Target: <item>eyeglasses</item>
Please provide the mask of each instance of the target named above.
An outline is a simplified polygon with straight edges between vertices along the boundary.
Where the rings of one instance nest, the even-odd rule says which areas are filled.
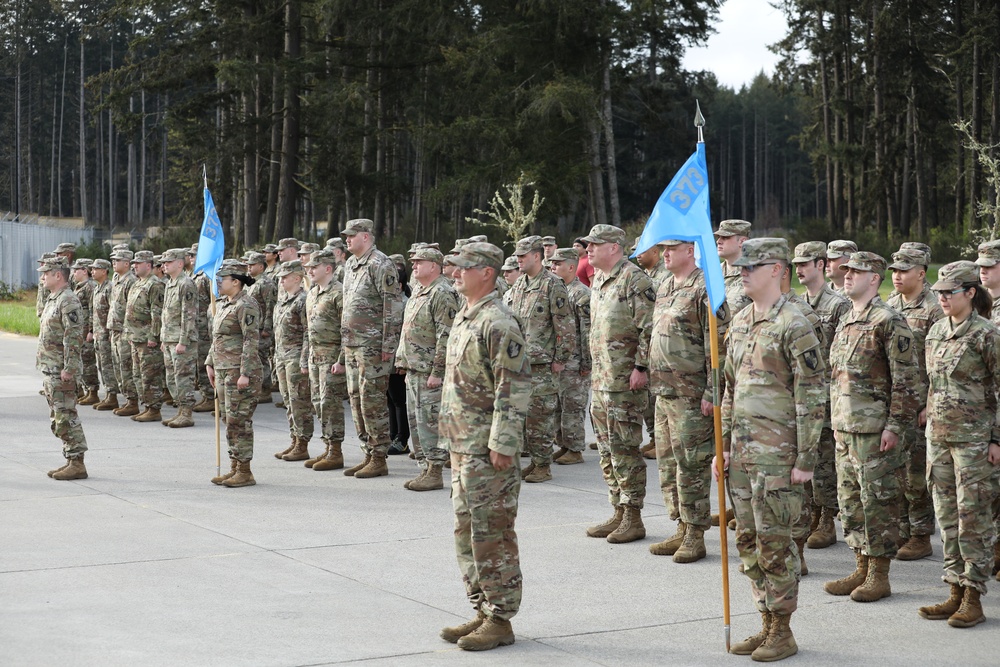
[[[770,266],[776,264],[776,262],[764,262],[749,266],[741,266],[740,268],[741,274],[745,274],[748,275],[753,272],[758,268],[765,266]]]
[[[967,291],[968,288],[962,287],[952,290],[938,290],[936,291],[939,298],[945,300],[950,300],[952,296]]]

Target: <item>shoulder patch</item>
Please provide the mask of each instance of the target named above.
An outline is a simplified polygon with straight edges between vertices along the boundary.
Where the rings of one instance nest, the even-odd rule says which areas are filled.
[[[386,273],[385,283],[387,287],[391,287],[395,283],[396,279],[395,275],[392,273]]]
[[[185,300],[190,300],[194,297],[194,293],[192,292],[187,292],[185,295]]]
[[[561,310],[565,307],[566,303],[565,299],[561,296],[556,298],[556,307]]]
[[[520,356],[521,352],[523,348],[522,344],[515,340],[511,339],[508,343],[506,351],[507,355],[510,359],[514,359]]]
[[[247,326],[250,326],[254,324],[256,317],[253,313],[248,313],[245,317],[245,322]]]
[[[803,360],[809,369],[815,371],[819,364],[819,357],[817,351],[814,349],[808,349],[803,354]]]
[[[78,315],[78,311],[74,310],[70,312],[69,312],[67,316],[74,324],[78,323],[79,316]]]
[[[644,292],[644,296],[651,302],[655,303],[656,299],[656,291],[651,287]]]
[[[449,312],[449,319],[454,319],[457,313],[456,309],[450,307]]]
[[[900,353],[904,353],[908,351],[910,347],[911,343],[911,339],[909,337],[901,335],[897,335],[897,348]]]

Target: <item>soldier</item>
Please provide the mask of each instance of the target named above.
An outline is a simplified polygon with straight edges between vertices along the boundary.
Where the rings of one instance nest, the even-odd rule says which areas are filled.
[[[741,255],[741,248],[750,235],[751,223],[743,220],[730,219],[721,222],[719,228],[714,234],[717,244],[717,250],[720,257],[724,262],[723,271],[726,288],[726,299],[730,313],[733,317],[744,307],[749,304],[750,299],[745,295],[741,278],[741,273],[734,263]]]
[[[277,274],[280,269],[280,263],[278,260],[277,252],[278,248],[276,244],[272,243],[268,243],[259,251],[264,254],[266,263],[265,274],[277,283],[278,281]]]
[[[927,489],[926,474],[927,455],[924,428],[926,422],[925,395],[919,394],[917,418],[908,425],[901,439],[899,453],[903,464],[900,469],[902,492],[900,499],[900,541],[905,542],[896,553],[897,560],[917,560],[933,554],[930,537],[935,532],[933,503]],[[930,262],[929,252],[920,248],[907,247],[905,243],[892,257],[894,263],[889,266],[895,291],[885,302],[904,316],[912,332],[913,354],[922,386],[928,386],[924,357],[925,338],[931,326],[945,315],[926,281],[926,272]]]
[[[342,447],[345,431],[343,404],[348,395],[342,348],[342,317],[344,298],[342,285],[335,279],[337,260],[333,251],[322,251],[314,254],[307,268],[311,272],[312,285],[306,298],[306,312],[307,329],[299,367],[309,369],[310,389],[314,411],[320,422],[322,438],[327,447],[324,452],[305,462],[305,466],[317,471],[340,469],[344,466]]]
[[[525,448],[531,459],[529,466],[522,471],[522,479],[530,484],[551,480],[551,465],[555,440],[559,425],[558,378],[570,356],[570,343],[568,339],[573,327],[566,288],[564,282],[542,267],[543,249],[540,236],[529,236],[517,242],[515,253],[522,275],[512,287],[511,308],[518,317],[528,346],[527,354],[531,367],[531,402],[526,421]]]
[[[153,253],[147,250],[137,251],[131,263],[138,279],[129,292],[124,322],[125,332],[131,344],[132,367],[135,385],[145,409],[141,414],[131,416],[134,422],[152,422],[161,420],[160,410],[163,400],[164,363],[160,345],[161,322],[164,284],[152,274]]]
[[[75,261],[71,267],[75,285],[73,290],[81,304],[83,317],[83,328],[85,339],[82,343],[81,352],[83,371],[79,379],[81,392],[78,399],[78,405],[94,405],[100,402],[98,395],[99,380],[94,341],[92,318],[92,306],[96,284],[91,278],[90,271],[92,260],[82,258]]]
[[[186,265],[196,286],[197,294],[197,315],[196,388],[202,395],[202,400],[193,406],[192,412],[214,412],[215,406],[215,389],[208,380],[204,364],[204,360],[211,345],[211,334],[210,334],[212,291],[211,283],[204,271],[193,273],[198,247],[197,242],[186,252]]]
[[[75,263],[74,260],[76,249],[76,244],[69,242],[59,243],[53,253],[58,257],[66,258],[67,266],[71,266]],[[70,286],[73,287],[73,278],[71,274],[70,279]]]
[[[248,290],[249,294],[257,300],[262,319],[260,324],[259,351],[261,358],[263,385],[259,403],[270,403],[272,399],[271,395],[273,391],[272,378],[272,361],[274,357],[274,337],[273,313],[280,290],[275,281],[265,274],[266,261],[262,253],[249,252],[246,261],[249,276],[255,281]]]
[[[679,521],[675,535],[650,547],[653,555],[672,555],[675,563],[692,563],[705,557],[706,549],[703,534],[710,526],[711,502],[710,497],[711,479],[710,463],[714,455],[713,389],[711,355],[710,319],[712,315],[703,272],[696,264],[693,243],[679,240],[665,240],[659,244],[666,269],[670,274],[659,286],[654,309],[649,358],[651,395],[655,397],[656,453],[661,489],[670,518]],[[729,319],[727,307],[724,303],[718,314],[719,334],[724,332]]]
[[[297,252],[298,261],[303,265],[309,262],[312,254],[320,250],[320,246],[315,243],[303,243]]]
[[[277,274],[281,285],[282,295],[275,306],[273,315],[275,372],[278,380],[278,387],[285,405],[291,440],[289,447],[275,454],[276,458],[287,461],[305,461],[309,459],[308,444],[313,435],[314,420],[308,363],[302,362],[308,324],[306,314],[306,293],[303,288],[305,271],[300,261],[294,260],[282,264]]]
[[[325,247],[332,252],[336,264],[333,278],[339,283],[343,284],[344,272],[344,267],[347,260],[347,252],[344,240],[340,237],[328,239]]]
[[[405,305],[400,341],[396,355],[396,368],[405,374],[407,415],[410,425],[416,460],[421,469],[421,474],[404,484],[405,488],[416,491],[443,489],[442,470],[448,458],[447,450],[439,446],[438,424],[448,336],[459,305],[457,293],[441,274],[444,258],[438,249],[422,248],[413,251],[410,256],[414,276],[419,285]]]
[[[346,470],[344,475],[365,478],[387,475],[386,455],[390,441],[386,392],[394,354],[398,345],[402,315],[402,299],[397,270],[385,254],[378,250],[374,243],[373,222],[367,219],[355,219],[348,222],[341,234],[346,237],[346,244],[352,255],[345,267],[344,301],[341,332],[348,387],[353,418],[365,456],[362,463]]]
[[[162,282],[166,282],[166,279],[162,264],[162,255],[154,255],[153,260],[152,269],[153,267],[153,275]]]
[[[125,405],[113,410],[113,414],[120,416],[135,416],[139,414],[138,397],[133,371],[131,343],[125,329],[125,320],[128,296],[137,279],[131,270],[132,250],[120,249],[110,254],[115,275],[112,277],[109,301],[110,305],[107,324],[110,335],[114,366],[119,386],[127,400]]]
[[[852,301],[852,310],[842,318],[831,347],[831,415],[836,441],[840,514],[846,542],[856,552],[856,571],[844,578],[826,583],[824,589],[832,595],[850,595],[854,601],[871,602],[891,595],[888,567],[898,548],[900,492],[897,471],[901,463],[896,449],[901,435],[917,416],[918,397],[923,391],[912,349],[913,334],[902,315],[884,304],[877,294],[887,265],[885,259],[873,253],[857,252],[839,269],[845,273],[844,294]]]
[[[531,385],[525,339],[513,314],[501,304],[494,287],[503,259],[502,250],[488,243],[470,243],[445,260],[457,267],[455,285],[465,302],[455,318],[448,344],[439,423],[441,442],[451,453],[456,552],[468,598],[477,612],[476,618],[462,625],[443,629],[440,637],[466,650],[487,650],[514,643],[515,637],[509,621],[518,611],[523,592],[515,527],[521,478],[518,473],[518,454],[522,446]]]
[[[256,483],[250,465],[253,455],[254,436],[252,418],[258,402],[262,378],[258,346],[260,313],[257,301],[242,288],[253,284],[245,265],[236,260],[225,260],[217,273],[220,295],[212,325],[213,338],[205,363],[209,379],[218,392],[219,418],[225,425],[231,471],[211,479],[212,484],[234,487],[252,486]]]
[[[995,324],[1000,326],[1000,240],[981,243],[978,248],[978,257],[975,262],[979,267],[981,283],[993,300],[989,319]]]
[[[117,396],[120,390],[114,368],[110,335],[107,324],[110,307],[110,297],[111,283],[108,278],[112,263],[104,259],[96,259],[91,270],[95,284],[93,298],[91,305],[91,322],[93,333],[93,341],[99,373],[106,391],[105,399],[93,405],[93,408],[100,411],[113,410],[119,407]]]
[[[926,362],[930,385],[927,404],[928,480],[941,530],[944,556],[942,580],[951,586],[951,596],[942,604],[920,607],[919,614],[930,621],[947,619],[950,626],[963,628],[972,627],[985,621],[980,596],[986,593],[986,582],[991,575],[992,556],[989,545],[996,540],[989,489],[1000,458],[1000,417],[994,395],[1000,384],[1000,332],[988,320],[992,303],[980,285],[976,263],[960,261],[941,267],[938,280],[932,287],[947,318],[933,324],[926,338]]]
[[[501,296],[502,301],[506,306],[510,307],[513,294],[509,289],[517,280],[521,275],[520,267],[518,266],[517,259],[515,255],[508,256],[502,266],[503,281],[507,284],[508,288]]]
[[[585,239],[590,263],[596,270],[591,289],[591,317],[590,348],[592,356],[592,388],[591,417],[598,443],[602,473],[609,488],[609,499],[615,514],[606,521],[587,529],[587,536],[605,538],[612,543],[625,543],[645,538],[645,530],[641,517],[646,485],[646,465],[639,451],[642,441],[643,415],[648,403],[648,355],[655,294],[650,278],[624,257],[625,233],[620,228],[609,225],[595,225]]]
[[[544,259],[550,260],[558,249],[558,245],[554,236],[544,236],[541,240],[543,251]]]
[[[829,380],[829,349],[842,316],[851,308],[849,300],[832,289],[825,281],[826,253],[826,243],[816,241],[797,245],[792,261],[799,281],[806,289],[804,297],[821,321],[822,329],[823,357],[826,368],[827,380]],[[819,444],[817,460],[811,485],[811,497],[812,501],[810,533],[806,541],[807,547],[816,549],[825,548],[837,542],[836,527],[834,521],[839,510],[837,496],[837,479],[835,457],[835,443],[830,418],[830,407],[827,399],[825,408],[826,414]]]
[[[68,287],[70,264],[62,257],[45,260],[38,269],[49,295],[47,296],[40,321],[40,331],[36,357],[36,367],[43,375],[44,392],[50,409],[50,426],[53,434],[63,442],[63,454],[67,463],[47,473],[49,477],[58,480],[86,479],[88,475],[84,462],[87,445],[76,407],[77,382],[83,371],[80,350],[84,338],[83,325],[85,317],[79,299]]]
[[[830,280],[830,285],[831,289],[839,294],[843,294],[844,277],[844,273],[840,270],[840,266],[848,262],[852,254],[858,251],[858,247],[853,241],[845,240],[837,240],[829,243],[827,247],[827,256],[826,275]]]
[[[194,282],[184,271],[187,248],[175,248],[163,252],[162,263],[168,281],[164,288],[160,337],[165,369],[166,381],[170,394],[174,397],[178,412],[176,416],[161,423],[174,429],[194,426],[193,413],[198,343],[197,318],[198,299],[197,288]]]
[[[39,273],[39,281],[36,296],[36,316],[40,319],[45,306],[46,301],[50,293],[48,289],[45,285],[46,281],[43,273]],[[41,255],[37,261],[39,268],[49,259],[57,258],[55,252],[46,252]],[[41,393],[44,393],[44,388]]]
[[[666,269],[663,259],[663,246],[657,245],[636,256],[637,263],[650,278],[653,284],[653,288],[658,291],[663,282],[670,276],[670,272]],[[655,410],[656,402],[651,394],[644,417],[644,421],[649,438],[649,442],[640,449],[645,459],[657,460],[656,443]],[[639,238],[636,238],[630,252],[634,253],[638,246]],[[664,455],[670,456],[669,447]]]
[[[762,623],[762,631],[732,646],[730,652],[760,661],[777,661],[797,653],[797,645],[789,625],[792,614],[796,611],[800,568],[799,554],[792,542],[793,525],[802,511],[803,485],[812,478],[823,420],[826,384],[821,346],[810,323],[779,286],[790,257],[786,240],[778,238],[748,239],[733,266],[741,268],[743,287],[752,304],[734,316],[728,331],[729,346],[725,364],[726,386],[722,409],[724,468],[728,470],[736,517],[737,547]],[[716,461],[712,463],[713,476],[717,476]]]

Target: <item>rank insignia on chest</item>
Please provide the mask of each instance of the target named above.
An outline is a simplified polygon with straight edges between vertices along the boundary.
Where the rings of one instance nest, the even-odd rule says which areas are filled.
[[[816,349],[811,349],[804,352],[803,359],[805,363],[810,370],[816,370],[819,364],[819,359]]]
[[[508,356],[512,359],[516,358],[519,356],[522,349],[522,345],[515,341],[510,341],[508,345],[507,352]]]
[[[900,353],[905,353],[910,347],[910,337],[898,336],[897,339],[897,347]]]

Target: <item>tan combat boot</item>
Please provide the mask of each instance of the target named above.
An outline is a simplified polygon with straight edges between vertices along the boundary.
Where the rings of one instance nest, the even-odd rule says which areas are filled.
[[[656,459],[655,442],[651,442],[644,446],[640,448],[640,452],[644,458],[654,460]]]
[[[791,630],[789,626],[791,615],[782,615],[772,614],[770,626],[767,637],[761,646],[752,652],[751,656],[754,661],[768,662],[781,660],[797,653],[797,645]]]
[[[211,479],[212,484],[221,485],[236,474],[239,462],[235,459],[231,458],[231,470],[227,473],[223,473],[220,475]]]
[[[764,611],[761,612],[762,622],[762,629],[757,633],[746,638],[746,639],[731,646],[730,653],[737,655],[751,655],[758,647],[762,645],[768,636],[772,618],[770,612]]]
[[[529,463],[529,465],[523,468],[521,472],[521,477],[523,481],[535,468],[535,463]]]
[[[272,403],[273,399],[272,394],[272,389],[266,389],[262,387],[258,399],[258,404],[268,403]]]
[[[676,563],[691,563],[705,558],[707,552],[704,540],[704,531],[700,528],[692,526],[688,526],[680,546],[673,555],[673,561]]]
[[[678,526],[674,535],[661,542],[656,543],[650,546],[649,550],[654,555],[666,555],[673,556],[680,547],[683,542],[687,527],[683,521],[678,521]]]
[[[340,469],[344,467],[344,462],[341,443],[331,443],[325,457],[321,460],[316,462],[312,467],[313,470],[320,471]]]
[[[81,454],[77,457],[69,459],[67,466],[55,472],[51,475],[52,479],[63,481],[85,479],[89,476],[84,463],[84,454]]]
[[[409,490],[411,485],[422,480],[428,473],[430,467],[429,463],[428,466],[429,467],[421,469],[420,473],[414,478],[405,482],[403,487]]]
[[[59,467],[55,469],[48,471],[47,474],[50,478],[55,474],[69,467],[70,463],[70,459],[65,459],[65,463]]]
[[[971,587],[964,588],[964,596],[958,611],[953,614],[948,620],[948,624],[953,627],[964,628],[972,627],[986,621],[983,611],[980,599],[980,591]]]
[[[560,465],[569,465],[584,463],[583,453],[574,451],[566,451],[568,452],[553,460]]]
[[[176,405],[173,397],[168,388],[164,387],[162,395],[162,403],[172,407]]]
[[[828,547],[837,542],[836,529],[834,521],[834,510],[824,507],[821,511],[817,527],[813,530],[806,541],[806,545],[812,549],[820,549]]]
[[[214,412],[215,407],[215,403],[214,398],[203,397],[202,401],[198,403],[192,408],[193,412],[199,413],[210,412]]]
[[[794,542],[798,551],[800,559],[800,576],[804,576],[808,575],[808,569],[804,555],[804,549],[806,538],[794,539]]]
[[[314,457],[308,459],[304,462],[304,466],[308,468],[312,468],[316,463],[320,461],[326,457],[330,450],[330,444],[324,440],[325,447],[323,451],[318,454]],[[289,452],[285,451],[287,452],[282,452],[282,456]]]
[[[828,582],[824,585],[824,589],[827,593],[840,596],[849,594],[864,582],[867,576],[869,559],[867,555],[862,554],[860,550],[855,550],[856,562],[856,570],[844,578]]]
[[[367,454],[362,462],[352,467],[345,470],[343,474],[346,476],[353,476],[359,471],[365,468],[371,462],[372,458],[371,454]]]
[[[865,581],[851,592],[851,599],[858,602],[870,602],[891,596],[891,589],[889,579],[890,559],[885,557],[869,557],[868,572]]]
[[[811,519],[809,533],[810,534],[816,531],[819,526],[823,507],[812,503],[811,508]]]
[[[232,488],[251,486],[256,483],[251,470],[249,461],[237,462],[237,466],[235,474],[222,482],[222,485]]]
[[[556,461],[570,451],[567,447],[560,447],[553,455],[553,461]]]
[[[606,538],[615,530],[616,530],[622,521],[624,516],[624,509],[621,505],[614,508],[614,514],[610,519],[600,524],[587,528],[586,532],[589,537]]]
[[[950,597],[945,601],[935,605],[926,606],[919,608],[918,613],[921,617],[930,620],[944,620],[948,619],[959,610],[964,598],[964,591],[963,587],[957,584],[950,584]]]
[[[372,454],[368,463],[361,469],[355,472],[354,477],[365,479],[388,475],[386,456],[383,454]]]
[[[407,488],[414,491],[425,491],[443,489],[442,468],[441,464],[432,463],[428,466],[426,474],[421,478],[414,480]]]
[[[278,459],[283,459],[284,456],[292,451],[295,447],[297,443],[297,439],[295,436],[291,436],[291,438],[289,446],[280,452],[277,452],[273,455]]]
[[[490,650],[500,646],[512,645],[515,641],[515,637],[509,621],[487,617],[476,630],[458,639],[457,643],[458,647],[464,650],[477,651]]]
[[[618,544],[631,542],[645,538],[646,532],[641,517],[641,509],[630,506],[624,507],[624,515],[620,524],[612,533],[607,536],[606,540],[610,543]]]
[[[283,455],[282,459],[286,461],[304,461],[309,459],[310,457],[308,450],[308,439],[304,437],[297,437],[295,446],[293,447],[291,451]]]
[[[441,638],[451,643],[457,643],[459,639],[473,632],[481,626],[487,617],[481,610],[477,610],[477,616],[472,620],[457,626],[452,626],[443,628],[440,633]]]
[[[119,404],[117,394],[110,391],[103,400],[93,406],[93,409],[100,411],[104,411],[115,410],[119,408]]]
[[[191,407],[183,407],[179,409],[179,414],[167,424],[171,428],[177,428],[194,427],[194,422]]]
[[[173,417],[161,419],[161,424],[165,426],[169,426],[169,424],[180,416],[180,410],[178,410],[177,415],[176,413]]]
[[[160,410],[147,407],[146,411],[139,415],[133,417],[133,421],[144,423],[161,421],[162,417]]]
[[[113,414],[120,416],[127,416],[129,417],[138,415],[140,411],[137,398],[127,399],[127,403],[123,406],[114,410]]]
[[[552,479],[551,470],[549,465],[537,465],[539,466],[534,466],[530,473],[523,478],[526,483],[539,483],[551,480]]]
[[[896,557],[899,560],[918,560],[926,557],[932,555],[933,551],[929,535],[921,535],[919,536],[911,536],[907,542],[898,550]]]
[[[101,399],[99,398],[98,393],[96,389],[90,389],[81,400],[78,401],[78,405],[95,405],[99,403]]]
[[[735,514],[733,508],[727,508],[725,516],[727,524],[730,521],[735,519]],[[711,526],[720,526],[720,518],[719,514],[711,514],[710,520]]]

